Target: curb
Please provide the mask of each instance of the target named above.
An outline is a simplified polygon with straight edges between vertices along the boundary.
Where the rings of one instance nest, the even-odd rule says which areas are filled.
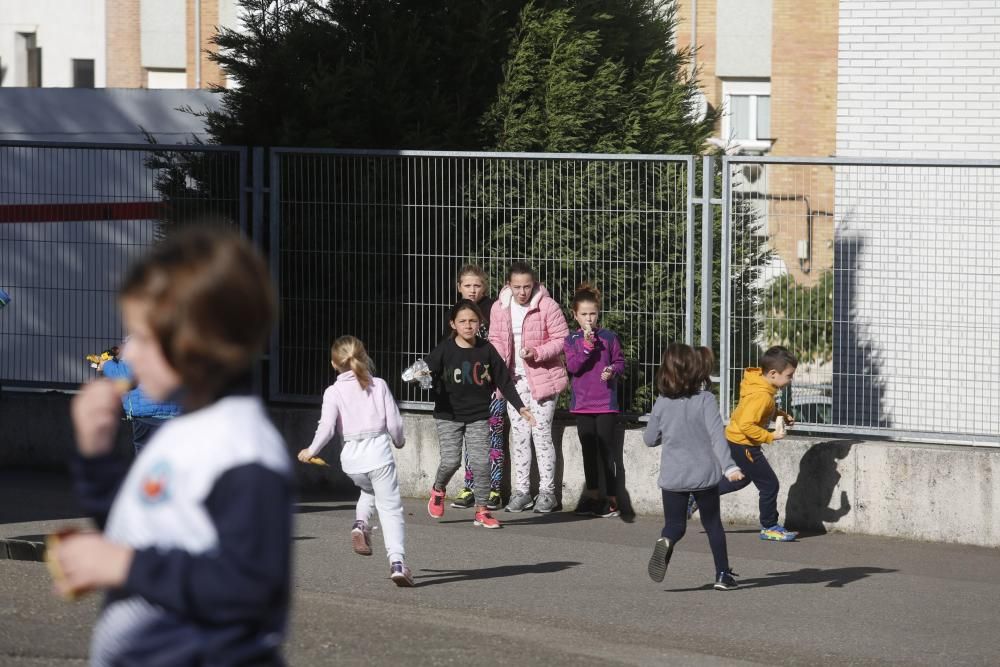
[[[24,537],[0,539],[0,559],[27,561],[44,562],[46,549],[44,535],[33,535]]]

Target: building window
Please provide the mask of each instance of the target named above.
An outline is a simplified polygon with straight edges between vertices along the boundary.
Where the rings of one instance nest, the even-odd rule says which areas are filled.
[[[724,112],[722,122],[722,135],[730,144],[749,152],[765,152],[770,149],[773,140],[770,119],[771,113],[770,82],[763,80],[723,81],[723,96]]]
[[[146,69],[147,76],[146,87],[150,89],[187,89],[187,75],[186,70],[181,69],[177,70],[165,69]]]
[[[73,87],[78,88],[95,88],[94,65],[94,59],[72,59],[73,75]]]
[[[36,33],[17,33],[18,53],[15,57],[15,65],[16,69],[14,80],[14,86],[42,87],[42,49],[36,45]]]

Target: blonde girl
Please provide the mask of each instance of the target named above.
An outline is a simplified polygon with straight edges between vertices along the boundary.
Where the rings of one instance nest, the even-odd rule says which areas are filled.
[[[298,454],[299,461],[308,462],[339,432],[343,441],[340,458],[342,469],[361,490],[351,534],[352,549],[360,555],[371,555],[370,521],[373,510],[377,509],[382,527],[390,569],[390,579],[397,585],[403,587],[413,586],[412,574],[405,562],[403,511],[394,459],[390,446],[402,448],[405,443],[401,416],[389,388],[381,378],[371,377],[369,359],[363,343],[353,336],[341,336],[331,346],[331,364],[338,373],[337,381],[324,392],[321,415],[312,443]]]

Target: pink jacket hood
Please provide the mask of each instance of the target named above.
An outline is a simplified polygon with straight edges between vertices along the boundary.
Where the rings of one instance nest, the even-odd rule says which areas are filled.
[[[546,288],[539,283],[529,303],[529,309],[524,321],[522,332],[522,346],[534,350],[534,359],[523,360],[532,397],[537,401],[554,398],[566,388],[568,380],[563,358],[564,339],[568,336],[569,332],[566,320],[558,304],[550,296]],[[491,310],[489,339],[513,374],[515,367],[514,363],[513,336],[511,316],[512,290],[506,285],[500,292]]]

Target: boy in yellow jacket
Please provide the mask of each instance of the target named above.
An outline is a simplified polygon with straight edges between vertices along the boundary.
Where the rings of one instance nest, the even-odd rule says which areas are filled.
[[[760,359],[760,368],[746,368],[740,387],[740,399],[725,430],[733,461],[743,470],[744,478],[736,483],[724,478],[719,487],[720,495],[739,490],[753,482],[760,494],[760,540],[794,541],[798,533],[786,529],[778,523],[777,499],[779,488],[778,479],[763,453],[761,445],[784,438],[784,431],[770,432],[766,428],[775,415],[783,416],[790,426],[793,422],[791,415],[776,409],[775,398],[777,391],[791,384],[798,361],[785,347],[777,346],[768,349]]]

